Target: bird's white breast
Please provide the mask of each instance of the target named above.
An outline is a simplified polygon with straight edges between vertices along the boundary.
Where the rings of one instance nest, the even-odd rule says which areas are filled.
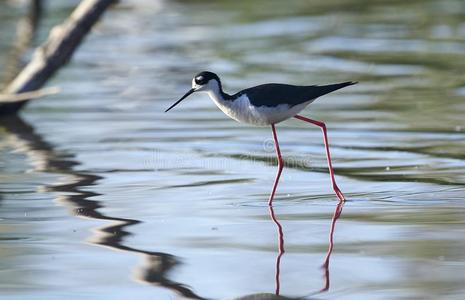
[[[220,96],[213,92],[209,92],[209,95],[217,106],[227,115],[233,119],[239,122],[252,124],[258,126],[265,126],[278,123],[294,116],[308,105],[312,100],[292,107],[287,104],[281,104],[277,106],[269,107],[271,106],[259,106],[259,107],[252,105],[248,97],[244,94],[234,100],[223,100]]]

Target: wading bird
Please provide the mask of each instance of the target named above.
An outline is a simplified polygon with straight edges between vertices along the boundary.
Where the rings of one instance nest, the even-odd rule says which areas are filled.
[[[239,122],[247,123],[258,126],[271,126],[278,162],[278,169],[269,199],[268,204],[271,206],[283,167],[283,161],[280,150],[275,125],[278,123],[293,117],[299,120],[313,124],[321,128],[325,147],[329,171],[333,190],[340,201],[344,201],[345,197],[339,188],[336,183],[330,155],[326,126],[323,122],[314,120],[299,115],[297,114],[317,98],[321,96],[337,90],[358,83],[351,81],[326,85],[297,86],[293,85],[273,83],[264,84],[245,89],[233,95],[229,95],[223,91],[220,79],[216,74],[208,71],[204,71],[196,74],[192,81],[192,88],[180,99],[168,108],[165,112],[167,112],[194,92],[206,92],[217,106],[227,115],[233,119]]]

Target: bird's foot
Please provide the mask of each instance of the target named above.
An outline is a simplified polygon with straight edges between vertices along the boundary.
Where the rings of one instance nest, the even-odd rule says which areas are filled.
[[[333,189],[336,195],[340,201],[344,201],[346,200],[343,194],[336,184],[334,184],[333,187]]]

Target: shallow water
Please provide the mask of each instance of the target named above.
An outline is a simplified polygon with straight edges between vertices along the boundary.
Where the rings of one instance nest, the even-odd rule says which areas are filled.
[[[252,1],[240,4],[236,1],[170,1],[124,1],[108,13],[68,66],[49,84],[61,87],[63,93],[32,102],[17,118],[3,119],[0,126],[0,299],[128,299],[171,299],[184,298],[231,299],[261,293],[324,299],[462,299],[465,294],[465,171],[465,102],[465,7],[462,1],[326,1],[319,4],[314,1]],[[286,163],[274,207],[275,221],[266,203],[276,169],[270,129],[238,124],[224,116],[205,96],[195,95],[168,114],[162,112],[188,89],[192,75],[206,68],[222,75],[227,92],[270,81],[313,85],[354,79],[361,83],[324,97],[313,103],[303,114],[327,122],[337,182],[349,200],[341,209],[331,191],[320,131],[294,119],[278,125],[278,134]],[[1,24],[0,59],[5,60],[20,10],[9,2],[0,2]],[[73,4],[49,3],[49,18],[41,25],[40,38],[45,36],[50,26],[67,15]],[[325,265],[333,222],[333,251]]]

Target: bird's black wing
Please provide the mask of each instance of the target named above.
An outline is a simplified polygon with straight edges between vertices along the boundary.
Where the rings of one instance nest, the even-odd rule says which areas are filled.
[[[246,94],[250,102],[255,106],[276,106],[282,104],[286,104],[293,106],[312,100],[326,94],[350,85],[356,84],[358,82],[344,82],[342,83],[326,85],[300,86],[273,83],[261,85],[246,89],[241,91],[232,97],[237,97]]]

